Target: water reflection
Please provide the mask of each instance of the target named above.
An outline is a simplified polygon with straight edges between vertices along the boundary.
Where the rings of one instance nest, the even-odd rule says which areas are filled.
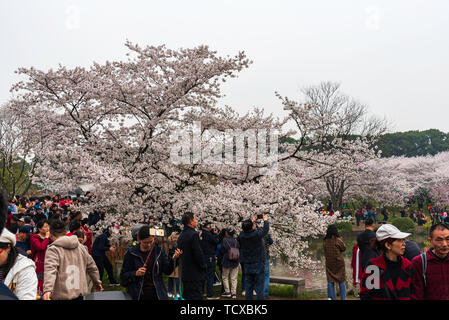
[[[310,241],[308,253],[318,261],[319,261],[321,266],[317,273],[306,270],[302,270],[299,275],[299,277],[305,279],[306,291],[313,294],[327,295],[327,281],[325,271],[325,262],[323,246],[323,239],[314,239]],[[352,250],[357,241],[356,242],[357,236],[362,231],[354,231],[350,232],[345,232],[341,233],[347,250],[344,253],[347,290],[351,290],[353,288],[352,281],[352,270],[351,266]],[[425,231],[420,230],[408,238],[408,239],[417,243],[422,252],[425,248],[425,242],[427,238]],[[285,267],[275,262],[271,269],[271,273],[274,275],[285,276],[291,276],[296,277],[296,275]]]

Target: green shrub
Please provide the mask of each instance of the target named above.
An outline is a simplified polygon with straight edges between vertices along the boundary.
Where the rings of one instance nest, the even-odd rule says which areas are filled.
[[[412,233],[415,231],[415,225],[413,221],[409,218],[403,217],[399,217],[392,220],[392,224],[397,227],[397,228],[403,232],[407,232]]]
[[[352,230],[352,226],[351,222],[339,222],[335,224],[339,232],[351,232]]]

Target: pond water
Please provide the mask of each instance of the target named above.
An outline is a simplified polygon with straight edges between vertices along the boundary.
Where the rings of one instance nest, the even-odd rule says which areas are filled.
[[[319,272],[312,273],[311,271],[303,270],[300,272],[299,277],[305,279],[306,292],[316,294],[327,295],[327,281],[325,271],[325,262],[323,246],[323,239],[314,239],[310,241],[308,252],[315,260],[319,261],[321,266]],[[340,233],[346,246],[346,250],[344,253],[347,291],[353,289],[352,280],[352,270],[351,266],[352,252],[353,246],[358,242],[356,241],[357,235],[362,231],[354,231],[350,232],[346,232]],[[274,261],[274,263],[271,267],[271,272],[273,275],[284,276],[291,276],[296,277],[296,275],[286,267]],[[427,238],[425,231],[421,230],[416,232],[411,236],[408,239],[417,243],[422,252],[425,247],[425,242]]]

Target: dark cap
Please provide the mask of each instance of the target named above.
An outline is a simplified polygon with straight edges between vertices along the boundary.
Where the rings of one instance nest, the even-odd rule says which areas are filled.
[[[25,226],[23,226],[19,228],[19,233],[32,233],[33,229],[32,231],[33,228],[31,226],[27,225]]]

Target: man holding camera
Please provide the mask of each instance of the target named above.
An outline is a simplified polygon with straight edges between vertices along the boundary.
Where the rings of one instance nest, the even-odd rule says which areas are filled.
[[[202,230],[200,232],[200,244],[203,251],[204,256],[206,264],[206,268],[207,278],[206,282],[207,294],[207,299],[210,300],[220,299],[214,295],[213,287],[216,268],[216,262],[215,258],[217,246],[219,242],[217,229],[212,229],[209,222],[207,222],[202,226]],[[204,284],[203,287],[204,290]]]
[[[162,276],[162,273],[168,275],[172,273],[174,269],[174,260],[178,258],[181,252],[178,248],[172,257],[167,257],[164,250],[156,241],[156,236],[163,236],[163,233],[160,233],[161,229],[151,229],[148,225],[144,225],[139,228],[137,238],[138,244],[129,248],[125,255],[123,262],[123,266],[120,275],[121,283],[127,287],[127,292],[131,295],[134,300],[168,300],[168,296]]]
[[[238,240],[240,244],[240,262],[244,271],[245,294],[246,300],[253,300],[253,290],[255,290],[259,301],[264,299],[264,285],[265,269],[266,253],[263,238],[269,233],[269,225],[267,216],[264,214],[256,216],[251,220],[246,220],[242,222],[242,227],[243,231],[240,234]],[[259,219],[263,219],[263,228],[259,230],[256,230],[255,223]]]

